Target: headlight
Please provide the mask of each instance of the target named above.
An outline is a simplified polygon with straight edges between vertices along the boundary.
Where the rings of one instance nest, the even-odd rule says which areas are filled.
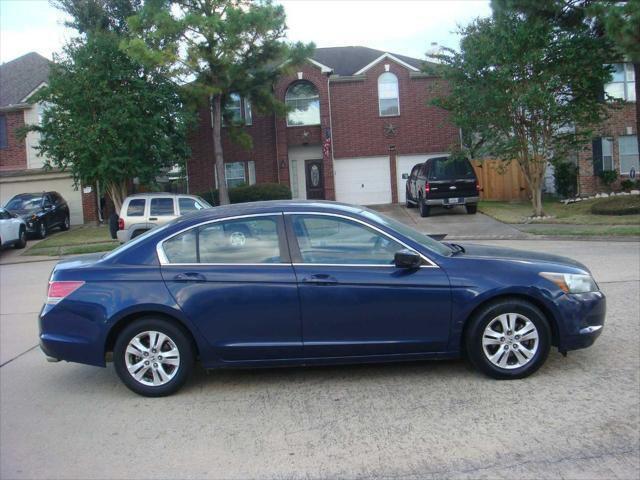
[[[598,291],[598,287],[594,280],[590,275],[580,274],[568,274],[548,272],[541,272],[540,275],[544,278],[554,283],[562,290],[566,293],[585,293]]]

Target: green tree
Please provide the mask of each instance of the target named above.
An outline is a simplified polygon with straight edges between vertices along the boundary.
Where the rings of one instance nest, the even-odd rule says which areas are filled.
[[[493,18],[479,19],[461,30],[463,37],[460,51],[448,50],[435,58],[441,63],[435,68],[448,84],[448,95],[437,98],[434,103],[450,112],[454,122],[489,153],[507,162],[517,161],[527,181],[535,215],[543,215],[542,190],[546,166],[555,156],[565,156],[590,135],[589,127],[602,120],[606,114],[600,95],[602,85],[610,74],[610,69],[604,65],[607,55],[607,47],[600,38],[591,34],[587,29],[567,31],[556,23],[534,18],[527,18],[510,11],[495,13]]]
[[[284,41],[286,29],[284,8],[268,0],[253,1],[241,0],[147,0],[141,11],[128,21],[136,37],[122,44],[129,54],[147,64],[165,69],[178,81],[182,81],[193,99],[200,102],[209,100],[213,119],[212,132],[217,177],[221,205],[229,203],[224,169],[221,130],[222,122],[228,125],[233,138],[248,145],[250,139],[239,128],[235,128],[230,116],[224,112],[232,94],[237,94],[249,100],[253,109],[259,113],[273,112],[284,114],[285,106],[275,98],[273,87],[278,78],[313,54],[313,44],[291,43]]]
[[[188,153],[186,138],[189,117],[177,87],[158,72],[133,60],[119,48],[122,32],[104,25],[104,18],[110,12],[98,8],[102,5],[125,4],[124,0],[78,0],[65,2],[69,5],[87,5],[92,2],[102,19],[89,28],[91,17],[83,17],[82,35],[68,43],[51,67],[48,85],[36,94],[35,100],[46,105],[40,125],[28,125],[25,131],[40,132],[39,154],[45,156],[45,168],[57,167],[72,173],[76,184],[92,185],[99,181],[119,211],[133,177],[151,185],[160,171],[183,163]]]

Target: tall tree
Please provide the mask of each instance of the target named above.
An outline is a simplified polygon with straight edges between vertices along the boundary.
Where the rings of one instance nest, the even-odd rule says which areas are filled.
[[[607,61],[611,63],[618,61],[629,61],[633,63],[635,78],[635,93],[636,99],[640,98],[640,38],[640,1],[600,0],[492,0],[492,8],[497,11],[511,10],[528,17],[544,18],[548,21],[556,23],[567,30],[588,28],[594,35],[606,37],[611,43],[612,49],[610,57]],[[636,109],[636,130],[640,132],[640,109]],[[640,135],[637,135],[638,145],[640,151]]]
[[[435,99],[435,104],[450,111],[453,119],[458,125],[474,132],[475,137],[483,139],[485,149],[506,162],[517,161],[527,181],[535,215],[543,215],[542,190],[547,162],[557,155],[564,155],[590,136],[589,128],[605,117],[605,108],[599,100],[601,87],[610,74],[609,68],[604,65],[607,51],[600,39],[585,30],[579,35],[574,31],[568,32],[552,22],[534,18],[526,18],[506,10],[487,19],[479,19],[461,30],[463,37],[460,51],[449,50],[438,56],[440,73],[449,84],[449,95]]]
[[[123,43],[130,55],[148,64],[166,69],[177,79],[185,82],[185,89],[197,100],[209,100],[212,114],[212,133],[220,203],[225,204],[229,202],[224,169],[221,130],[222,123],[232,125],[231,117],[224,112],[232,94],[237,94],[249,100],[253,109],[260,113],[272,111],[281,114],[285,112],[284,105],[274,97],[273,87],[277,79],[310,56],[314,48],[313,44],[289,43],[284,40],[286,29],[284,8],[269,0],[147,0],[142,10],[128,21],[136,37]],[[231,128],[235,138],[246,143],[249,138],[239,130]]]
[[[46,157],[45,167],[57,167],[72,173],[75,182],[90,185],[99,182],[112,200],[118,212],[125,197],[131,180],[136,177],[143,183],[153,183],[160,171],[183,163],[188,153],[186,138],[189,116],[186,112],[177,86],[160,73],[133,60],[119,48],[125,22],[123,16],[132,13],[132,4],[127,6],[127,0],[63,0],[58,5],[74,16],[72,21],[83,34],[69,42],[51,67],[48,85],[36,94],[35,100],[46,104],[41,124],[27,126],[27,130],[40,132],[39,153]],[[107,7],[120,7],[121,15],[114,15],[114,10]]]

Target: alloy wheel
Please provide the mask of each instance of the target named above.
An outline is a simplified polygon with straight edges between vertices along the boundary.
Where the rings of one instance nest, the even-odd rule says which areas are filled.
[[[144,331],[136,335],[129,341],[125,353],[125,364],[130,375],[139,383],[149,386],[163,386],[174,378],[180,368],[180,353],[174,341],[166,334],[156,331]]]
[[[485,327],[482,338],[482,345],[484,354],[493,365],[503,369],[514,369],[526,366],[534,357],[539,347],[539,335],[535,324],[527,317],[518,313],[505,313],[494,318]]]

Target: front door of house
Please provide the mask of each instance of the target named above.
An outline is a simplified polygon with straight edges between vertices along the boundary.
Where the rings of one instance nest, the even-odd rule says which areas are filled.
[[[322,164],[322,160],[306,160],[305,163],[306,187],[306,193],[307,199],[324,199],[324,186]]]

